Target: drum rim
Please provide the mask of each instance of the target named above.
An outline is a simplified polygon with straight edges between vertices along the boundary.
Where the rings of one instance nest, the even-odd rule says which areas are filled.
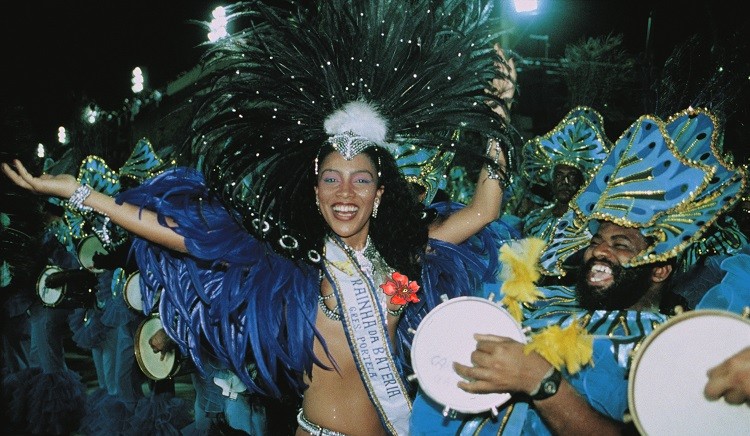
[[[36,286],[36,291],[37,295],[44,306],[49,307],[54,307],[62,301],[65,295],[66,285],[64,284],[60,287],[56,288],[46,287],[44,288],[51,289],[60,289],[60,296],[57,301],[53,304],[45,302],[42,298],[40,294],[40,290],[42,278],[47,271],[53,271],[46,275],[50,275],[54,272],[61,272],[64,270],[62,268],[56,265],[47,265],[42,271],[39,275]]]
[[[139,309],[133,306],[130,301],[128,297],[128,293],[127,291],[129,287],[130,281],[134,279],[140,277],[140,271],[135,271],[129,275],[126,280],[123,290],[122,294],[126,304],[130,309],[140,312],[142,312],[143,308]]]
[[[737,313],[726,310],[716,309],[695,309],[689,311],[683,312],[656,326],[652,332],[646,336],[644,340],[636,346],[632,352],[632,356],[628,373],[628,412],[636,428],[640,434],[648,434],[641,421],[638,416],[635,401],[635,386],[634,382],[637,369],[641,362],[644,352],[656,339],[662,333],[672,326],[684,321],[699,317],[711,315],[735,319],[741,321],[750,327],[750,319]]]
[[[162,323],[158,314],[153,314],[142,321],[137,328],[134,338],[135,342],[134,350],[137,364],[143,373],[145,375],[149,378],[156,381],[168,379],[173,377],[179,371],[180,365],[177,358],[176,351],[167,352],[169,357],[173,360],[173,367],[166,377],[159,377],[154,375],[146,366],[144,358],[141,354],[141,350],[139,344],[142,330],[147,324],[155,319]]]
[[[81,239],[77,246],[76,252],[77,258],[81,266],[87,269],[92,272],[96,273],[100,273],[104,271],[104,269],[95,268],[93,265],[93,253],[91,257],[92,265],[88,266],[81,260],[81,251],[85,244],[90,244],[89,240],[90,241],[95,241],[107,252],[108,252],[101,241],[96,235],[92,234]]]
[[[420,322],[413,336],[410,355],[414,372],[419,383],[419,376],[417,373],[417,363],[418,359],[415,358],[415,340],[418,336],[422,327],[427,325],[430,318],[434,317],[439,310],[454,304],[465,301],[480,302],[489,305],[498,310],[506,315],[508,319],[514,321],[516,327],[520,336],[525,344],[528,340],[520,323],[512,317],[509,311],[499,303],[487,298],[475,296],[461,296],[448,299],[442,302],[429,311]],[[499,402],[493,406],[487,408],[473,409],[462,408],[460,410],[454,407],[443,403],[434,398],[434,391],[428,387],[427,389],[420,383],[420,388],[434,401],[438,403],[442,406],[456,412],[469,414],[482,413],[493,410],[493,407],[499,407],[506,403],[511,397],[510,393],[493,393],[494,395],[506,397],[506,399]]]

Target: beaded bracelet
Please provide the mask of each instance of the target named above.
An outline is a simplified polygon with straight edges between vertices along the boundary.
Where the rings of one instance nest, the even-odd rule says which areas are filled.
[[[404,311],[406,307],[406,304],[402,305],[397,309],[396,310],[386,309],[387,313],[392,316],[397,317],[403,314]]]
[[[101,241],[103,243],[108,246],[112,241],[110,232],[108,226],[110,219],[108,215],[104,215],[104,220],[102,224],[101,229],[94,228],[94,231]]]
[[[500,155],[502,152],[499,141],[493,140],[489,140],[487,144],[486,156],[494,161],[499,166]],[[489,164],[485,164],[488,172],[488,178],[494,180],[500,180],[502,176],[501,172]],[[494,157],[490,154],[494,146],[495,153]]]
[[[492,180],[498,180],[503,187],[507,187],[508,182],[507,175],[504,168],[500,163],[500,157],[503,152],[499,141],[495,140],[489,140],[487,145],[486,156],[490,159],[494,161],[498,168],[494,167],[489,164],[485,165],[488,174],[488,178]],[[494,158],[490,153],[492,150],[494,146],[495,153]]]
[[[82,213],[86,213],[91,212],[94,208],[87,206],[83,205],[83,202],[91,195],[91,189],[88,185],[84,184],[77,188],[68,200],[68,203],[71,208],[78,211]]]

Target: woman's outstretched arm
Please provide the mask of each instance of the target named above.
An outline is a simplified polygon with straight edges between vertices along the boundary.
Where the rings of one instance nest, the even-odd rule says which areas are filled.
[[[141,211],[139,207],[128,203],[117,204],[114,198],[102,193],[92,190],[90,195],[83,200],[83,205],[92,208],[95,212],[109,216],[112,222],[133,234],[170,249],[182,252],[187,252],[184,238],[173,230],[158,223],[156,213],[145,209]],[[64,199],[69,199],[80,186],[76,178],[68,174],[54,175],[44,174],[38,177],[31,175],[19,160],[13,160],[13,166],[2,162],[2,171],[17,185],[36,194],[57,197]],[[169,225],[174,227],[175,223],[168,219]]]

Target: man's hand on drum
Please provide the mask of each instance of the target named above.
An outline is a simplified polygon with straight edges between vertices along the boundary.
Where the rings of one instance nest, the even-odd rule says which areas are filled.
[[[747,347],[708,371],[708,381],[703,392],[708,400],[716,400],[723,397],[727,403],[736,404],[747,403],[750,407],[750,347]]]
[[[166,354],[173,350],[175,345],[174,343],[168,336],[163,328],[161,328],[154,333],[149,339],[149,343],[154,353],[161,353],[161,357],[160,360],[164,360]]]
[[[510,338],[493,335],[477,334],[473,336],[477,341],[476,349],[471,353],[471,367],[454,362],[454,370],[467,381],[458,382],[458,387],[470,393],[531,393],[538,387],[540,382],[552,365],[535,352],[524,354],[524,344]]]

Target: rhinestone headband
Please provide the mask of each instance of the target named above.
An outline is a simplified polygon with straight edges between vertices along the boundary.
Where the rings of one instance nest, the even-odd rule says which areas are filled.
[[[365,149],[376,146],[378,145],[371,140],[363,136],[357,135],[350,131],[339,133],[334,135],[329,138],[328,143],[347,160],[351,160]]]

